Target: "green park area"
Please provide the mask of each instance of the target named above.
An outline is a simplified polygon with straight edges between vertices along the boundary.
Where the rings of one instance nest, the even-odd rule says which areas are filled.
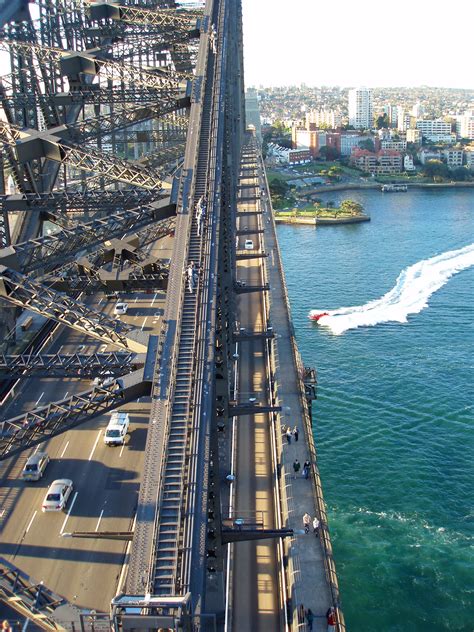
[[[296,208],[275,211],[276,218],[288,218],[295,217],[306,218],[335,219],[352,218],[364,215],[364,209],[361,204],[353,200],[343,200],[339,206],[329,201],[325,207],[317,203],[300,209]]]

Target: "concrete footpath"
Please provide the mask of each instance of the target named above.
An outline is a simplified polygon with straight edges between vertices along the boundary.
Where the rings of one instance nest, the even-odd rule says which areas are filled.
[[[303,368],[295,344],[289,306],[276,236],[276,231],[264,173],[259,168],[260,182],[263,189],[261,203],[263,215],[265,251],[269,254],[266,260],[267,277],[270,287],[270,318],[275,334],[275,375],[278,391],[278,399],[281,406],[281,433],[277,446],[281,468],[282,512],[287,512],[285,525],[295,530],[295,536],[285,540],[285,550],[288,556],[288,573],[291,592],[288,596],[293,607],[293,630],[302,630],[327,631],[326,613],[329,607],[338,605],[339,594],[333,561],[326,516],[317,467],[311,424],[304,399],[300,377]],[[314,534],[312,523],[308,534],[304,533],[303,516],[307,513],[311,518],[311,524],[315,515],[320,523],[318,534]],[[298,429],[298,441],[292,433],[289,442],[285,433],[286,427]],[[314,618],[311,629],[303,612],[309,609],[313,612]],[[307,480],[303,474],[303,465],[308,460],[311,464],[311,470]],[[342,614],[339,610],[340,624],[335,628],[339,631],[345,630]],[[295,460],[299,460],[300,468],[295,477],[293,466]]]

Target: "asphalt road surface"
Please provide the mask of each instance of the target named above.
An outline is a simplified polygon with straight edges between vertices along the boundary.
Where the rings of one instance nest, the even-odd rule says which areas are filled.
[[[124,446],[108,447],[103,443],[103,433],[110,415],[100,416],[17,456],[0,463],[0,555],[39,582],[78,606],[108,612],[111,600],[123,584],[126,568],[128,542],[99,539],[64,538],[61,534],[76,531],[98,532],[105,531],[128,531],[132,530],[141,476],[149,413],[148,397],[120,408],[130,413],[130,431]],[[91,388],[92,380],[29,378],[17,391],[17,397],[3,406],[2,417],[7,418]],[[120,319],[150,334],[160,332],[165,296],[163,290],[151,294],[139,293],[120,296],[119,300],[129,302],[128,312]],[[50,346],[44,349],[43,353],[87,353],[113,351],[113,347],[62,326]],[[74,489],[64,512],[42,513],[41,505],[50,483],[57,478],[71,478]],[[42,480],[34,483],[22,481],[19,477],[27,458],[36,450],[46,450],[52,459]],[[88,297],[88,304],[112,315],[115,302],[101,297]],[[150,249],[152,253],[168,259],[171,254],[172,238],[167,237]]]

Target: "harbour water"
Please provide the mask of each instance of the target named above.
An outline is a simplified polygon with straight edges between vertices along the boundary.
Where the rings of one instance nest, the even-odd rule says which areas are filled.
[[[433,258],[446,252],[448,270],[458,251],[474,243],[474,191],[466,190],[417,191],[388,195],[373,191],[331,194],[324,201],[351,198],[361,202],[373,219],[370,223],[319,228],[283,225],[277,228],[298,341],[304,362],[318,368],[319,390],[312,418],[348,632],[474,631],[474,558],[473,554],[474,498],[474,353],[474,268],[468,265],[440,280],[440,270],[433,266]],[[378,316],[355,328],[319,326],[307,320],[310,309],[328,311],[351,306],[367,311],[369,303],[385,296],[396,287],[397,313],[406,312],[405,317],[392,320]],[[418,310],[403,309],[406,303],[418,304]]]

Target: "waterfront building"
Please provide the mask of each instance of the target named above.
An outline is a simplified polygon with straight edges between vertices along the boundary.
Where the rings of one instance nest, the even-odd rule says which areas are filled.
[[[403,158],[403,167],[405,171],[410,172],[415,170],[415,166],[414,163],[413,158],[410,154],[406,154]]]
[[[459,167],[463,165],[464,150],[457,148],[450,148],[443,150],[443,155],[445,160],[448,167],[453,168]]]
[[[358,129],[371,129],[373,126],[373,104],[372,89],[362,87],[349,90],[348,100],[349,116],[349,124]]]
[[[474,147],[470,147],[466,149],[465,154],[466,167],[472,171],[474,171]]]
[[[247,88],[245,95],[245,105],[246,121],[247,125],[253,125],[255,128],[256,136],[260,144],[262,142],[262,138],[260,114],[259,108],[258,95],[256,88]]]
[[[433,160],[441,160],[442,156],[441,152],[437,150],[421,149],[417,154],[419,161],[420,159],[421,164],[425,165],[428,161]]]
[[[377,152],[371,152],[367,150],[359,148],[354,148],[351,154],[350,164],[364,171],[378,175],[388,175],[401,173],[403,161],[400,152],[393,150],[381,150]]]

